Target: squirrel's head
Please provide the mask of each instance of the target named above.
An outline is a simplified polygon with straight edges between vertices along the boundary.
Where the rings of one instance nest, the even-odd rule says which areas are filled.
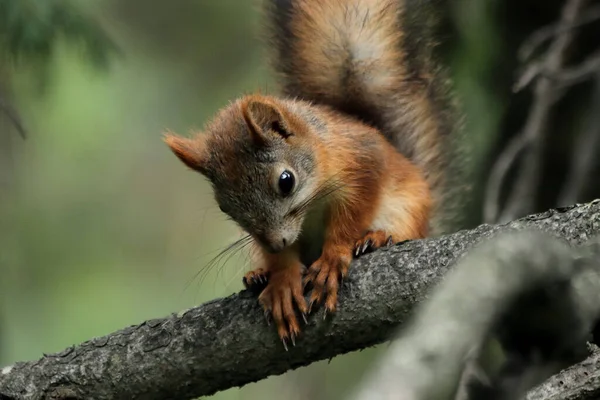
[[[167,133],[165,137],[166,143],[184,164],[208,178],[213,186],[215,198],[221,210],[228,215],[270,252],[278,252],[291,245],[298,239],[306,212],[309,207],[318,183],[314,144],[316,122],[314,118],[301,118],[302,111],[295,110],[291,111],[290,107],[299,107],[294,103],[282,102],[271,97],[254,95],[245,97],[220,111],[214,120],[207,124],[205,131],[192,138],[185,138]]]

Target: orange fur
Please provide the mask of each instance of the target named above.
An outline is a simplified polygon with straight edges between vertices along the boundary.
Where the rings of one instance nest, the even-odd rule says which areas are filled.
[[[339,175],[343,182],[342,189],[329,196],[324,220],[325,239],[321,256],[309,267],[303,285],[311,284],[313,288],[310,298],[309,308],[325,299],[325,306],[328,312],[335,312],[340,279],[347,275],[356,243],[371,231],[376,230],[387,239],[390,235],[395,242],[426,237],[432,201],[428,185],[419,169],[391,146],[380,132],[353,119],[319,106],[311,106],[327,126],[328,132],[326,136],[320,136],[309,130],[295,132],[302,139],[297,146],[309,145],[317,160],[318,169],[316,174],[319,186]],[[271,273],[282,274],[282,266],[285,279],[269,280],[266,293],[261,294],[261,302],[266,310],[281,312],[281,316],[274,317],[281,338],[285,340],[298,334],[299,328],[291,304],[295,304],[304,313],[306,309],[305,303],[297,295],[300,279],[298,258],[303,249],[296,245],[282,256],[274,256],[264,251],[258,256],[263,258],[259,265]],[[269,98],[268,103],[277,104],[277,99]],[[358,146],[362,142],[369,143],[369,146]],[[286,105],[282,104],[278,107],[285,109]],[[252,96],[253,101],[257,101],[257,96]]]
[[[326,292],[325,304],[327,311],[332,312],[336,309],[338,286],[338,280],[346,276],[356,242],[373,228],[373,224],[379,218],[385,218],[388,223],[380,223],[381,227],[377,227],[387,237],[392,236],[396,241],[423,238],[426,234],[432,200],[427,185],[422,174],[408,160],[389,145],[381,134],[368,127],[342,120],[334,122],[331,131],[345,132],[346,135],[332,135],[332,139],[328,144],[328,148],[336,151],[319,149],[328,153],[321,158],[329,160],[324,168],[330,171],[348,170],[349,173],[342,192],[332,199],[329,210],[323,254],[309,269],[305,281],[313,286],[310,304],[319,303]],[[361,134],[377,138],[379,146],[373,148],[375,152],[366,157],[365,148],[357,148]],[[396,210],[396,203],[404,204],[402,209]],[[360,156],[352,154],[357,151],[363,152]]]
[[[289,339],[294,343],[295,339],[299,334],[301,330],[295,314],[295,306],[304,316],[309,312],[303,295],[302,276],[304,267],[299,260],[297,250],[292,249],[274,255],[264,252],[262,254],[264,265],[269,273],[269,281],[266,287],[259,296],[259,301],[265,311],[270,313],[276,325],[280,338],[285,342]]]
[[[166,132],[163,137],[164,141],[178,158],[186,165],[190,168],[199,171],[203,170],[204,158],[204,142],[196,137],[196,140],[179,137],[170,132]]]
[[[323,302],[328,313],[336,310],[341,278],[346,276],[353,256],[395,242],[426,237],[437,224],[430,223],[445,200],[447,171],[446,136],[455,128],[447,116],[442,79],[430,58],[431,41],[414,24],[414,16],[407,16],[409,6],[419,10],[424,25],[430,26],[424,3],[399,0],[277,0],[270,4],[271,35],[277,72],[283,77],[283,96],[246,95],[219,111],[200,134],[189,140],[168,134],[164,140],[180,160],[212,181],[217,202],[255,240],[257,269],[246,274],[243,281],[250,287],[268,282],[258,297],[262,306],[273,318],[283,343],[294,341],[300,330],[295,310],[305,314],[315,305]],[[283,170],[296,178],[288,193],[279,186]],[[304,286],[310,284],[312,288],[308,304],[303,294]]]
[[[454,99],[450,94],[450,82],[432,55],[437,44],[433,35],[437,21],[434,2],[399,0],[281,0],[269,8],[270,40],[274,49],[272,63],[280,75],[285,94],[333,107],[338,110],[357,117],[375,127],[401,152],[420,168],[433,194],[429,228],[434,234],[443,233],[453,217],[447,210],[457,206],[455,193],[463,188],[464,183],[453,180],[453,175],[459,175],[460,162],[454,148],[457,126]]]

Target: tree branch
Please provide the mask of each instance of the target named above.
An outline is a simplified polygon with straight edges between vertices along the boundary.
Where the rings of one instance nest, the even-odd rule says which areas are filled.
[[[360,391],[356,398],[362,400],[407,399],[416,400],[445,399],[474,400],[478,399],[511,400],[522,399],[529,389],[574,363],[582,360],[589,355],[586,344],[600,315],[600,241],[594,240],[582,247],[567,246],[564,242],[541,232],[524,230],[517,232],[505,232],[475,248],[459,261],[424,303],[420,304],[408,326],[403,327],[399,339],[393,343]],[[489,352],[493,347],[496,355],[490,357]]]
[[[502,186],[509,171],[525,148],[527,144],[527,139],[522,135],[516,135],[509,143],[494,164],[486,185],[485,195],[483,208],[484,212],[484,218],[483,219],[485,223],[493,223],[497,221],[500,211]]]
[[[536,49],[542,45],[546,41],[565,32],[570,31],[600,19],[600,5],[587,8],[584,13],[570,24],[554,24],[543,27],[532,34],[521,46],[518,52],[518,57],[521,62],[525,62],[532,56]]]
[[[579,65],[574,67],[564,69],[557,74],[547,76],[551,79],[555,80],[559,84],[559,88],[571,86],[582,82],[588,79],[597,73],[600,69],[600,51],[597,51],[591,55]]]
[[[245,291],[162,319],[151,320],[87,342],[35,361],[19,363],[0,370],[0,399],[153,399],[166,398],[189,399],[252,382],[321,360],[383,342],[394,335],[397,326],[405,321],[415,305],[424,299],[432,285],[437,284],[450,268],[454,261],[475,244],[495,234],[512,229],[539,228],[573,244],[579,244],[600,233],[600,200],[588,204],[546,212],[503,225],[492,226],[488,225],[442,237],[407,242],[360,258],[353,263],[349,278],[344,282],[337,314],[323,322],[321,311],[312,316],[296,346],[285,352],[272,327],[267,327],[255,297]]]
[[[595,349],[594,354],[582,362],[573,366],[550,378],[544,383],[533,390],[527,395],[527,400],[596,400],[600,394],[600,351]]]

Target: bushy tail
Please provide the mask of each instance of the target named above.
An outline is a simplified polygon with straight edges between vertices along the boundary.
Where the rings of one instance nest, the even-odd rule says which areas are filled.
[[[439,233],[447,229],[448,217],[456,216],[452,202],[458,183],[448,178],[456,175],[458,155],[454,150],[458,129],[455,108],[449,93],[449,85],[439,65],[434,62],[433,51],[435,44],[432,37],[436,21],[433,0],[271,0],[268,7],[270,26],[269,32],[273,50],[275,69],[281,75],[284,94],[331,106],[375,126],[406,156],[422,168],[433,191],[436,204],[432,226],[433,233]]]

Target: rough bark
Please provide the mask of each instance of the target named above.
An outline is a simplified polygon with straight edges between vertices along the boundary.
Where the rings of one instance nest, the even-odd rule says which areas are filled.
[[[600,317],[600,237],[594,238],[582,246],[569,246],[562,241],[535,229],[500,234],[468,252],[430,293],[427,300],[418,305],[409,324],[402,327],[399,337],[393,342],[376,366],[372,368],[354,400],[384,400],[388,399],[417,400],[524,400],[528,391],[563,369],[583,360],[590,354],[587,343]]]
[[[600,350],[596,349],[593,355],[588,358],[584,361],[571,367],[552,377],[544,383],[533,390],[528,395],[527,400],[594,400],[600,398]]]
[[[395,332],[395,328],[406,320],[414,306],[425,298],[429,288],[440,280],[459,257],[474,245],[498,233],[512,229],[539,228],[573,244],[580,244],[600,232],[600,201],[550,211],[498,226],[484,225],[442,237],[408,242],[361,257],[353,263],[349,278],[344,283],[337,314],[324,321],[320,311],[311,316],[303,334],[289,352],[285,352],[272,327],[267,326],[255,298],[246,291],[196,307],[161,319],[151,320],[81,344],[31,362],[22,362],[0,370],[0,399],[151,399],[168,398],[189,399],[252,382],[321,360],[383,342]]]

